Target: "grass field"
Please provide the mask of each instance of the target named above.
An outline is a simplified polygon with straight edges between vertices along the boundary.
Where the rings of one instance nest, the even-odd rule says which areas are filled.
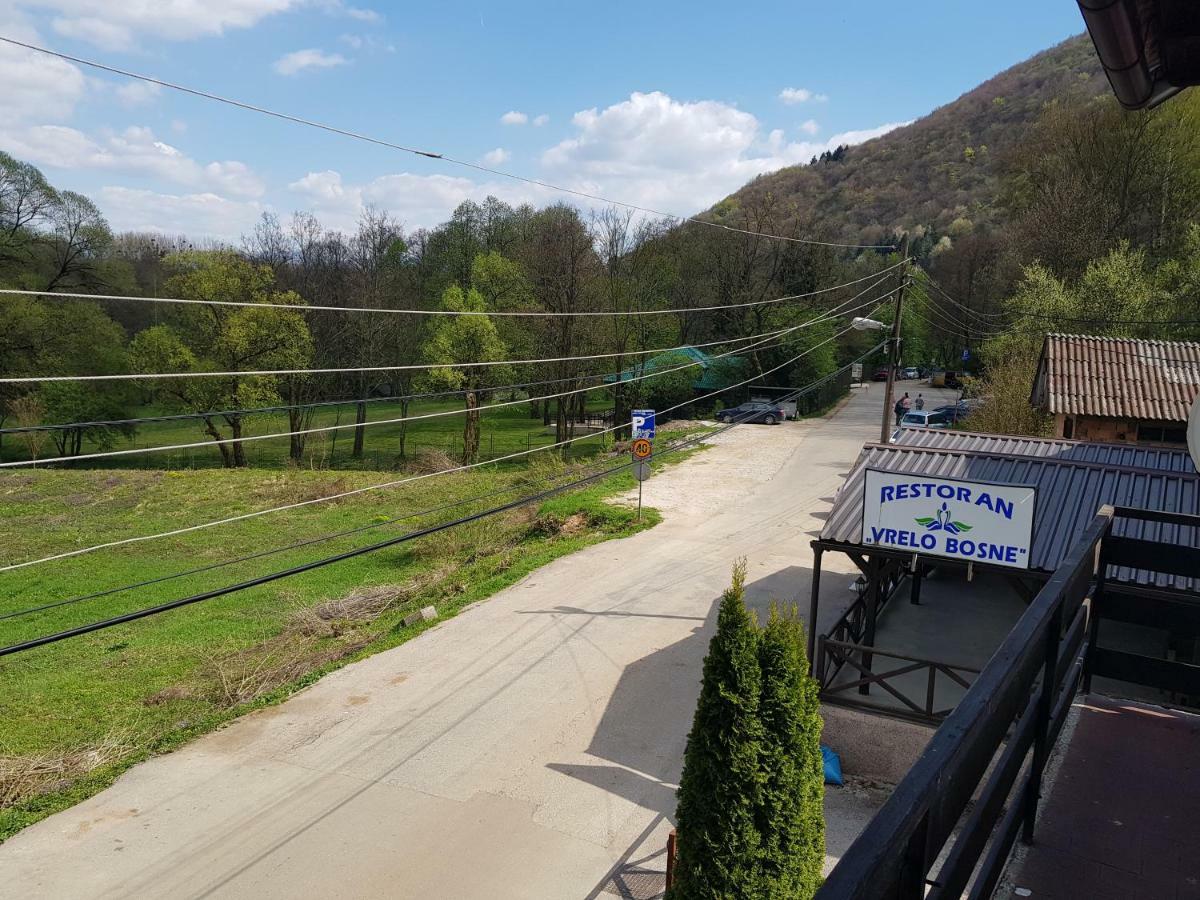
[[[364,452],[362,460],[351,459],[354,430],[350,427],[308,435],[303,466],[307,468],[350,468],[380,470],[397,466],[401,423],[389,421],[403,418],[399,402],[378,400],[367,403],[368,422],[388,424],[368,424],[364,429]],[[527,402],[483,410],[481,421],[481,458],[492,458],[554,443],[554,428],[544,428],[541,418],[531,418]],[[456,457],[462,450],[463,408],[461,398],[434,399],[411,402],[408,417],[431,416],[407,422],[406,454],[410,456],[430,448]],[[122,456],[74,464],[87,467],[184,469],[222,466],[216,445],[179,450]],[[208,442],[200,420],[177,420],[140,424],[132,437],[119,437],[112,450]],[[281,468],[288,465],[289,438],[270,439],[244,442],[248,462],[252,467]],[[257,413],[245,419],[245,436],[286,433],[290,430],[286,412]],[[354,403],[318,407],[308,428],[329,428],[354,424]],[[9,433],[0,446],[0,460],[23,460],[31,458],[30,437]],[[59,454],[48,434],[42,433],[36,452],[37,459]],[[612,409],[612,400],[600,392],[589,396],[589,410]],[[592,453],[598,440],[569,446],[568,455]],[[135,417],[163,415],[163,411],[152,406],[135,410]],[[96,446],[85,440],[83,453],[96,452]],[[509,402],[506,394],[498,402]]]
[[[604,499],[634,484],[628,470],[539,503],[294,577],[0,659],[0,841],[30,823],[103,787],[132,763],[177,745],[251,708],[280,699],[332,667],[403,642],[429,625],[402,626],[405,613],[434,603],[442,619],[491,594],[554,558],[599,540],[628,534],[657,521],[651,510],[638,525],[631,511]],[[537,454],[526,464],[492,466],[169,538],[109,549],[0,574],[0,615],[366,525],[369,531],[137,589],[0,621],[0,646],[258,576],[496,505],[626,461],[606,451],[587,460]],[[0,564],[339,492],[397,477],[394,472],[198,468],[162,471],[126,469],[17,470],[0,473]],[[423,517],[410,514],[446,504],[458,505]]]

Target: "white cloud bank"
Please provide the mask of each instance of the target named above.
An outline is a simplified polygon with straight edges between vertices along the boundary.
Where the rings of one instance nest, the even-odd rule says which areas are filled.
[[[631,94],[630,98],[607,108],[583,110],[574,116],[575,135],[544,150],[536,176],[566,187],[673,214],[690,215],[704,209],[758,175],[807,161],[824,151],[869,140],[908,123],[890,123],[871,129],[842,132],[822,141],[788,141],[781,129],[765,133],[757,117],[719,101],[682,102],[660,92]],[[468,199],[481,200],[490,194],[512,203],[528,202],[538,205],[563,199],[578,203],[578,198],[508,180],[479,182],[467,177],[402,172],[359,183],[349,183],[335,170],[308,173],[288,186],[294,197],[333,227],[347,228],[368,203],[388,209],[409,227],[432,226],[444,221],[456,205]]]

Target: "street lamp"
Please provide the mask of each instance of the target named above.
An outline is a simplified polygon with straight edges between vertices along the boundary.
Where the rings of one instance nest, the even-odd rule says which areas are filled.
[[[859,331],[876,330],[886,330],[889,326],[884,323],[872,319],[860,317],[854,317],[851,323],[852,328]]]

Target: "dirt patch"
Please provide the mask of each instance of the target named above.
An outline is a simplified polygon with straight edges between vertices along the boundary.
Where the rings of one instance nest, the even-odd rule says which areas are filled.
[[[416,474],[430,474],[449,470],[458,467],[460,463],[443,451],[436,449],[421,449],[406,466],[407,470]]]
[[[290,634],[285,634],[274,639],[240,650],[211,657],[203,669],[203,675],[210,701],[219,707],[228,708],[250,702],[315,670],[349,655],[366,646],[370,639],[366,637],[330,644]]]
[[[39,795],[68,788],[75,780],[132,752],[136,747],[131,734],[124,732],[115,732],[99,744],[78,750],[60,754],[0,755],[0,807],[6,807]]]
[[[67,505],[73,507],[80,507],[90,504],[94,499],[92,495],[86,494],[70,494],[63,497],[63,502]]]
[[[309,502],[319,500],[323,500],[348,491],[351,487],[345,478],[335,478],[335,479],[318,483],[307,483],[303,482],[292,485],[288,494],[289,502]]]
[[[147,706],[158,706],[177,701],[191,699],[194,695],[192,689],[183,685],[171,685],[143,699],[143,704]]]

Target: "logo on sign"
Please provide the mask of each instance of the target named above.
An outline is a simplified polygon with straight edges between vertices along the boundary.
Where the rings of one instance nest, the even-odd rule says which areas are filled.
[[[655,410],[633,410],[631,415],[632,435],[634,439],[641,438],[654,439],[656,431]]]
[[[643,438],[639,438],[632,443],[632,454],[635,459],[642,460],[649,458],[652,452],[652,445],[650,440]]]
[[[862,538],[863,544],[1015,568],[1028,568],[1036,493],[1035,487],[978,483],[867,469],[865,475]]]

